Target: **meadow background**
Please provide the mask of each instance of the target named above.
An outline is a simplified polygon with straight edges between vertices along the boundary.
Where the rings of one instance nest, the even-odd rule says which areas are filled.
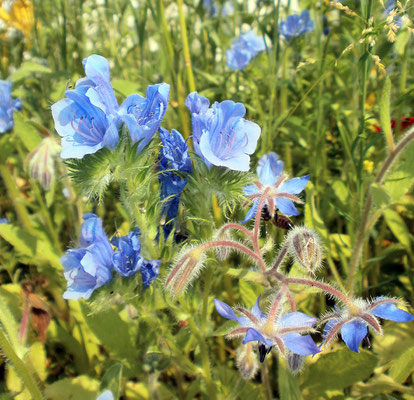
[[[59,157],[59,138],[55,131],[50,106],[64,97],[65,90],[84,75],[82,60],[92,54],[100,54],[110,61],[112,86],[120,99],[134,93],[145,94],[147,85],[166,81],[172,88],[163,127],[178,129],[186,138],[191,135],[191,117],[183,102],[194,89],[212,101],[232,100],[245,104],[248,118],[262,127],[261,137],[250,164],[253,174],[259,157],[271,151],[277,152],[290,176],[310,175],[301,215],[292,218],[295,224],[305,224],[318,232],[324,244],[324,268],[317,277],[349,289],[349,264],[358,245],[363,255],[353,283],[355,295],[371,298],[384,294],[414,303],[414,205],[411,190],[414,180],[414,145],[408,146],[384,182],[374,182],[390,150],[390,135],[398,143],[414,115],[414,97],[413,4],[408,0],[394,6],[403,22],[393,35],[381,0],[342,1],[344,11],[326,1],[251,1],[209,2],[205,1],[83,0],[0,1],[0,77],[13,82],[13,97],[21,99],[24,109],[14,114],[14,130],[0,136],[0,217],[10,221],[0,225],[0,325],[47,399],[95,399],[106,387],[122,399],[212,398],[205,377],[211,375],[217,399],[414,399],[414,324],[384,323],[384,336],[371,337],[371,347],[354,354],[340,341],[308,361],[301,374],[293,376],[276,356],[268,359],[252,382],[241,379],[234,362],[237,340],[226,341],[220,330],[224,320],[213,309],[213,297],[230,303],[251,306],[263,289],[253,280],[237,271],[252,267],[237,254],[223,263],[210,256],[205,272],[210,277],[207,289],[202,276],[180,300],[172,300],[163,289],[163,281],[180,242],[157,243],[158,180],[143,180],[137,201],[143,211],[135,218],[145,240],[145,252],[162,259],[160,278],[146,291],[122,293],[122,284],[107,290],[93,302],[63,300],[66,284],[59,259],[78,238],[83,214],[92,211],[103,219],[107,232],[127,232],[134,228],[116,183],[109,183],[102,198],[88,198],[80,185],[70,177],[70,166]],[[240,221],[245,214],[242,200],[231,202],[231,187],[223,204],[210,204],[214,189],[226,184],[224,178],[207,174],[183,192],[180,210],[182,240],[205,240],[226,220]],[[244,70],[234,71],[226,65],[226,51],[240,34],[252,29],[266,40],[266,48]],[[12,363],[1,357],[0,399],[31,399]],[[309,9],[315,29],[289,42],[279,34],[279,21],[304,9]],[[311,315],[321,314],[334,305],[324,294],[313,295],[298,289],[295,293],[301,310]],[[372,201],[372,217],[367,236],[359,237],[368,191]],[[262,236],[263,242],[280,243],[284,232],[270,224]],[[155,165],[160,139],[156,139],[147,156],[148,166]],[[22,338],[19,334],[25,313],[30,312],[29,324]],[[208,358],[202,357],[201,347],[208,347]]]

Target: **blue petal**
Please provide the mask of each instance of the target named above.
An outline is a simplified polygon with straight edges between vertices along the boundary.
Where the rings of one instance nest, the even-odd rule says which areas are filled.
[[[315,344],[311,336],[307,335],[303,336],[298,333],[288,333],[290,334],[283,335],[282,339],[287,348],[292,352],[296,354],[304,356],[309,355],[313,355],[319,353],[320,351],[319,347]]]
[[[185,101],[185,106],[189,109],[191,113],[199,114],[200,113],[205,113],[209,107],[210,103],[208,99],[204,96],[200,96],[197,92],[191,92],[187,97]]]
[[[261,311],[259,301],[260,303],[260,297],[259,295],[256,301],[256,302],[251,311],[253,315],[257,317],[259,319],[265,318],[267,316]]]
[[[86,247],[95,242],[99,240],[108,240],[106,233],[103,229],[102,220],[93,213],[88,213],[83,215],[83,219],[84,221],[81,227],[80,244],[81,247]]]
[[[259,199],[255,199],[251,207],[246,215],[245,219],[241,221],[241,223],[245,223],[251,219],[256,215],[259,204]]]
[[[294,215],[292,216],[299,215],[298,211],[295,207],[292,201],[286,198],[277,198],[276,201],[276,205],[279,210],[284,214],[289,216],[290,215]]]
[[[302,192],[306,186],[309,180],[309,176],[302,176],[304,177],[299,177],[291,179],[281,185],[279,192],[282,192],[292,194],[298,194]]]
[[[283,169],[284,164],[279,158],[277,154],[271,151],[270,153],[263,155],[259,160],[256,172],[259,177],[259,181],[264,185],[274,185],[278,177],[281,173]]]
[[[246,333],[246,335],[242,343],[245,344],[252,341],[258,341],[263,343],[267,346],[269,346],[269,347],[273,345],[273,341],[271,340],[265,339],[260,332],[255,329],[251,328],[249,328]]]
[[[284,328],[299,327],[311,327],[317,322],[317,318],[312,317],[305,314],[301,312],[292,312],[281,317],[280,321],[280,325]]]
[[[334,319],[330,319],[326,324],[323,333],[323,337],[324,339],[328,336],[330,332],[339,321],[340,320]]]
[[[360,321],[355,320],[350,322],[343,325],[341,329],[341,334],[342,338],[350,350],[355,351],[353,352],[359,353],[359,347],[362,341],[365,337],[367,335],[368,331],[366,324]]]
[[[221,300],[214,299],[215,306],[218,313],[223,317],[227,319],[231,319],[237,321],[238,321],[238,317],[237,316],[232,309],[232,308],[225,303],[220,301]]]
[[[395,304],[390,302],[391,303],[384,303],[380,304],[372,309],[371,312],[374,315],[381,318],[398,322],[408,322],[414,320],[414,315],[407,312],[398,308]]]
[[[254,194],[258,194],[259,193],[259,189],[254,183],[243,188],[244,193],[246,196],[250,196]]]
[[[114,400],[114,398],[113,394],[111,390],[106,390],[100,394],[97,398],[96,400]]]

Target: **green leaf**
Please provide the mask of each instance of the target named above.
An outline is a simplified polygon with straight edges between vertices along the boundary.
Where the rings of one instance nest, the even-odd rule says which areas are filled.
[[[14,118],[15,124],[14,131],[21,140],[23,144],[29,152],[33,151],[40,143],[42,140],[42,138],[38,131],[33,125],[26,121],[22,113],[15,113]]]
[[[226,321],[219,326],[219,328],[212,332],[212,334],[208,336],[223,336],[228,334],[233,330],[239,327],[239,324],[235,321],[231,320],[227,320],[229,321]]]
[[[368,378],[373,371],[377,363],[377,357],[370,352],[363,350],[358,354],[351,351],[347,348],[344,348],[330,353],[324,354],[311,364],[308,364],[302,376],[302,384],[304,399],[315,399],[323,396],[326,391],[331,390],[341,390],[361,380]]]
[[[401,384],[407,380],[407,379],[414,370],[414,345],[406,349],[407,350],[402,353],[399,358],[395,360],[390,369],[390,375],[396,382]]]
[[[383,395],[387,393],[391,393],[395,392],[406,393],[413,395],[414,393],[414,389],[397,383],[389,376],[383,374],[379,376],[375,376],[365,383],[357,383],[354,393],[359,398],[363,397],[363,398],[377,396]],[[376,399],[378,397],[374,397]]]
[[[402,217],[395,211],[391,209],[386,209],[384,212],[384,217],[387,224],[390,229],[394,235],[410,254],[412,250],[411,247],[412,240],[412,236]]]
[[[384,132],[386,137],[392,137],[392,130],[391,125],[390,108],[391,86],[391,79],[387,76],[384,84],[381,96],[380,103],[380,116],[381,126]]]
[[[34,259],[40,262],[45,262],[59,270],[64,269],[60,263],[59,258],[52,246],[45,236],[39,234],[39,237],[35,237],[26,232],[22,229],[16,226],[9,224],[0,224],[0,236],[9,243],[14,246],[15,250],[25,256],[29,256],[32,262]]]
[[[26,78],[31,77],[35,74],[49,74],[52,72],[50,68],[40,64],[34,63],[36,62],[27,61],[22,64],[20,68],[15,71],[10,77],[13,83],[23,80]]]
[[[122,376],[122,372],[123,366],[121,362],[116,364],[112,365],[104,375],[101,381],[100,388],[100,393],[107,389],[111,390],[115,400],[119,398],[119,394],[120,384]]]
[[[292,374],[289,369],[285,361],[280,358],[278,365],[278,383],[280,398],[282,400],[301,400],[302,398],[300,388],[298,382],[298,377]]]
[[[322,239],[326,242],[328,242],[328,231],[325,225],[316,208],[315,201],[316,191],[314,186],[312,182],[308,182],[306,189],[305,219],[305,226],[315,229],[320,235]]]
[[[378,184],[372,184],[371,189],[372,197],[374,205],[379,209],[382,209],[387,207],[391,202],[391,197],[383,186]]]
[[[45,388],[44,393],[47,400],[95,400],[98,394],[99,384],[97,380],[86,375],[82,375],[75,378],[69,378],[60,380],[49,385]]]

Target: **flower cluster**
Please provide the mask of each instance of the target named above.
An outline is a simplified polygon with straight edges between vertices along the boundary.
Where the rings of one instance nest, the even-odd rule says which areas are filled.
[[[286,40],[290,40],[298,37],[304,34],[313,30],[314,28],[314,22],[310,19],[310,15],[308,10],[303,10],[300,15],[293,14],[288,16],[285,21],[281,21],[279,29],[280,34],[285,37]]]
[[[164,83],[147,87],[147,99],[135,93],[127,97],[120,107],[110,83],[109,63],[104,57],[97,55],[92,55],[82,61],[87,76],[77,81],[74,89],[65,91],[66,98],[52,105],[52,113],[55,124],[55,129],[62,138],[62,158],[82,158],[88,154],[92,154],[105,147],[112,149],[116,147],[119,140],[119,128],[123,122],[128,127],[132,143],[138,143],[137,151],[141,151],[150,141],[159,127],[166,110],[169,93],[169,85]]]
[[[22,104],[19,99],[12,99],[11,93],[12,87],[12,83],[8,81],[0,80],[0,134],[3,134],[13,129],[14,124],[13,115],[15,110],[21,110]]]
[[[64,267],[64,275],[67,281],[67,289],[63,295],[65,299],[77,300],[81,298],[88,299],[96,289],[112,281],[112,268],[121,276],[130,277],[141,271],[143,285],[146,289],[159,274],[160,260],[147,261],[140,254],[139,230],[137,229],[125,236],[112,238],[112,244],[102,227],[102,221],[94,214],[90,213],[83,216],[84,222],[81,228],[81,233],[79,241],[79,248],[69,249],[61,259],[61,263]],[[118,249],[114,251],[112,245]]]
[[[232,69],[237,70],[244,70],[254,57],[255,57],[261,52],[265,50],[265,43],[263,38],[257,35],[252,31],[239,35],[241,36],[233,42],[231,48],[226,51],[226,58],[227,66]]]
[[[194,149],[196,153],[200,156],[209,168],[213,165],[226,167],[233,170],[240,171],[249,171],[250,156],[255,150],[261,131],[260,127],[256,124],[243,118],[246,112],[244,105],[240,103],[236,103],[230,100],[226,100],[220,103],[216,102],[209,108],[210,103],[208,99],[195,92],[189,94],[185,102],[191,113],[192,117],[192,129]]]

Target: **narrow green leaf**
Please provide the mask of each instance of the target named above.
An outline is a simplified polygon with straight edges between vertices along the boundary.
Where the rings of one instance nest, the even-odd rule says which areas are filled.
[[[387,76],[384,84],[380,101],[380,115],[381,125],[386,137],[388,145],[391,150],[393,147],[393,142],[391,124],[390,108],[391,88],[391,79]]]
[[[119,398],[119,392],[122,375],[123,366],[122,363],[116,363],[109,368],[104,375],[101,381],[100,388],[100,393],[107,389],[111,390],[115,400]]]

